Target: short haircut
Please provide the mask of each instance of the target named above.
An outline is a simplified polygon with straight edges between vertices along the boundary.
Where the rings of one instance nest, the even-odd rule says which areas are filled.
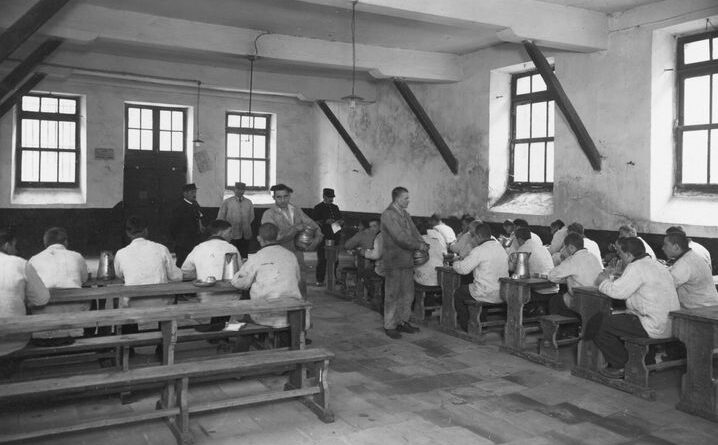
[[[468,214],[464,214],[463,216],[462,214],[461,221],[464,223],[468,224],[475,220],[475,219],[472,215]]]
[[[0,229],[0,247],[6,244],[6,243],[10,243],[14,241],[16,238],[15,234],[12,230],[8,229]]]
[[[228,221],[220,219],[216,219],[208,224],[207,229],[209,235],[214,236],[218,235],[219,233],[232,227]]]
[[[584,236],[584,229],[583,225],[577,222],[574,222],[569,225],[567,229],[569,233],[570,232],[576,233],[582,236]]]
[[[55,244],[64,244],[68,240],[66,229],[58,227],[53,227],[47,230],[46,230],[43,236],[43,243],[45,247]]]
[[[513,221],[513,224],[518,227],[527,227],[528,229],[529,225],[528,222],[526,220],[518,218]]]
[[[525,241],[530,239],[531,237],[531,233],[529,228],[525,227],[518,227],[515,232],[514,232],[517,239],[520,239]]]
[[[675,233],[681,233],[686,234],[686,233],[682,226],[671,226],[666,230],[666,234]]]
[[[399,186],[393,189],[391,193],[392,198],[392,202],[399,198],[403,193],[408,193],[408,191],[405,187]]]
[[[515,225],[513,221],[509,220],[505,220],[502,224],[504,226],[511,226],[513,227]]]
[[[574,247],[579,250],[584,248],[584,238],[580,234],[573,232],[567,234],[564,240],[564,245],[566,246],[570,245]]]
[[[265,241],[271,242],[272,241],[276,241],[279,231],[277,226],[272,223],[263,223],[259,228],[258,232],[260,237]]]
[[[136,215],[131,215],[126,221],[125,228],[127,233],[131,236],[135,236],[140,234],[149,227],[148,226],[147,222],[143,217]]]
[[[670,232],[666,234],[666,238],[670,244],[676,244],[680,247],[683,252],[689,249],[689,244],[690,240],[683,232],[677,232],[673,231],[675,232]]]
[[[378,224],[376,225],[380,225],[381,223],[379,218],[371,218],[370,220],[369,218],[367,225],[366,223],[367,228],[370,224],[370,223],[375,222]]]
[[[270,189],[271,192],[283,191],[287,191],[289,193],[293,193],[293,189],[286,185],[282,183],[272,186]]]
[[[418,231],[422,235],[426,235],[428,230],[430,227],[430,225],[428,221],[423,220],[418,222],[416,226]]]
[[[619,239],[618,242],[619,248],[625,253],[629,253],[636,257],[640,256],[646,253],[644,245],[642,241],[636,237],[625,237]]]
[[[550,225],[551,228],[555,228],[560,229],[564,227],[565,225],[563,221],[559,219],[553,221]]]
[[[492,235],[491,229],[489,225],[484,223],[479,223],[476,227],[474,231],[474,233],[478,236],[482,238],[490,238]]]
[[[435,213],[431,215],[430,220],[435,221],[441,222],[442,220],[442,218],[440,214],[439,213]]]
[[[629,225],[623,225],[618,228],[619,236],[620,238],[621,234],[624,234],[623,238],[624,237],[637,237],[637,232],[635,228],[633,226]]]

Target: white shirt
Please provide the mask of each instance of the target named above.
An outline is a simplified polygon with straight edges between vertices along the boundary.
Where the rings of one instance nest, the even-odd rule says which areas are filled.
[[[279,245],[270,245],[262,248],[255,254],[250,256],[240,269],[231,282],[233,286],[239,289],[250,289],[250,299],[255,300],[260,300],[268,302],[302,298],[299,288],[300,273],[299,264],[294,253]],[[281,328],[288,326],[287,316],[285,312],[277,313],[253,314],[252,319],[258,324]]]
[[[466,232],[461,235],[458,239],[456,243],[452,244],[449,248],[452,252],[456,253],[460,258],[465,258],[471,251],[475,247],[473,238],[470,232]]]
[[[552,240],[549,247],[549,251],[552,255],[559,252],[563,248],[563,244],[566,236],[568,233],[568,229],[566,225],[554,233],[552,237]]]
[[[558,283],[565,280],[570,294],[574,287],[587,286],[593,286],[597,277],[603,269],[601,264],[594,255],[584,248],[577,251],[572,255],[563,260],[560,264],[549,271],[548,275],[548,279],[553,282]]]
[[[640,237],[636,237],[644,244],[645,251],[652,257],[650,258],[656,259],[656,256],[653,250],[648,244],[647,242]]]
[[[680,305],[672,277],[668,269],[650,257],[643,257],[627,265],[621,277],[613,281],[606,279],[598,287],[599,291],[615,299],[626,300],[627,312],[636,315],[650,338],[668,338],[672,336],[670,320],[668,316],[669,312],[680,309]]]
[[[382,257],[383,253],[383,237],[380,231],[374,239],[373,245],[373,249],[368,249],[364,251],[364,257],[374,261],[374,270],[377,275],[384,277],[385,273],[383,265],[383,261]]]
[[[588,238],[584,237],[583,239],[584,243],[584,248],[589,252],[593,254],[598,260],[600,264],[603,264],[603,261],[600,249],[596,242]],[[655,259],[654,255],[651,256]]]
[[[238,259],[238,266],[242,266],[242,260],[236,247],[223,239],[216,238],[212,238],[197,245],[193,249],[188,255],[181,267],[182,272],[188,275],[193,275],[200,280],[205,280],[211,276],[218,280],[222,279],[224,270],[225,260],[225,254],[230,253],[236,254]]]
[[[518,242],[515,236],[514,232],[511,236],[511,243],[507,249],[506,247],[506,251],[509,255],[510,254],[517,251],[519,247]],[[531,239],[536,241],[539,245],[543,243],[540,237],[533,232],[531,232]]]
[[[431,229],[427,229],[427,236],[428,236],[437,240],[440,244],[440,245],[444,252],[448,251],[448,247],[449,243],[446,242],[446,238],[437,230]]]
[[[712,270],[712,259],[710,254],[708,250],[703,246],[691,240],[688,247],[705,260],[711,270]]]
[[[536,273],[544,275],[549,273],[554,267],[553,261],[547,248],[532,238],[531,238],[518,248],[517,252],[526,252],[531,253],[528,260],[529,272],[532,273]],[[535,290],[535,292],[542,294],[548,294],[558,292],[558,286],[551,287]],[[509,267],[510,271],[514,267]]]
[[[474,280],[469,286],[469,290],[472,297],[478,301],[497,303],[501,302],[499,278],[508,277],[508,262],[506,252],[499,242],[491,239],[474,248],[466,258],[453,263],[453,269],[458,273],[464,275],[473,271]]]
[[[136,238],[127,246],[117,251],[114,261],[115,272],[118,278],[124,278],[125,285],[135,285],[158,284],[182,280],[182,272],[176,265],[168,249],[164,245],[141,238]],[[170,304],[174,301],[174,297],[166,297],[162,298],[134,299],[129,306],[134,307],[149,307],[161,304]],[[128,300],[123,298],[123,305],[128,305]]]
[[[711,270],[706,263],[704,258],[699,254],[691,249],[688,249],[669,269],[670,273],[673,278],[674,284],[676,288],[681,307],[691,309],[707,306],[718,305],[718,292],[713,281]]]
[[[455,242],[457,238],[455,233],[451,227],[442,222],[439,223],[439,224],[433,227],[433,229],[440,233],[444,239],[447,246]]]
[[[50,295],[34,268],[28,262],[21,258],[0,252],[0,317],[23,317],[27,315],[25,306],[43,306],[49,301]],[[30,336],[24,333],[0,337],[0,357],[25,347]]]
[[[414,269],[414,280],[415,282],[424,286],[438,286],[438,283],[436,267],[443,265],[443,256],[446,252],[446,248],[443,239],[437,232],[433,231],[432,232],[436,233],[436,237],[429,235],[427,230],[427,235],[423,235],[422,237],[427,244],[429,244],[429,260],[421,266],[416,266]]]

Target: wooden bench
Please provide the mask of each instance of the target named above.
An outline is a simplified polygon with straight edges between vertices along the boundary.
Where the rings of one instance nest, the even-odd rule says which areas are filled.
[[[483,302],[468,298],[465,302],[468,308],[469,313],[469,317],[467,329],[468,335],[477,339],[481,337],[487,329],[496,327],[503,328],[506,323],[506,312],[507,308],[505,303],[495,303]],[[488,320],[489,316],[496,316],[501,317],[498,319]],[[486,321],[481,320],[482,314],[485,314]]]
[[[577,344],[581,338],[574,336],[566,338],[559,338],[559,332],[561,327],[576,326],[581,322],[577,317],[569,317],[558,315],[547,315],[539,317],[539,321],[542,331],[542,337],[539,343],[539,355],[544,359],[546,364],[553,367],[560,368],[563,364],[560,359],[559,353],[562,346]]]
[[[654,348],[658,345],[673,346],[677,346],[683,344],[676,338],[657,339],[649,338],[623,338],[628,354],[628,361],[625,367],[625,373],[624,380],[627,384],[635,386],[635,392],[645,398],[651,400],[655,400],[655,391],[649,387],[648,380],[650,372],[659,371],[686,365],[686,360],[682,358],[668,361],[664,361],[657,363],[652,359],[650,364],[646,364],[646,359],[649,353],[655,354]]]
[[[416,321],[424,321],[426,317],[426,311],[430,310],[441,309],[441,296],[442,290],[440,286],[425,286],[415,282],[415,293],[413,314]],[[430,295],[437,297],[438,304],[426,305],[426,298]]]
[[[73,424],[13,433],[4,432],[0,437],[0,443],[34,439],[79,431],[104,428],[115,425],[165,418],[179,444],[191,444],[193,439],[189,430],[189,414],[285,399],[298,398],[325,422],[333,422],[334,418],[329,408],[327,374],[330,360],[334,354],[323,349],[304,350],[272,351],[236,354],[208,360],[89,375],[11,383],[0,385],[0,404],[7,406],[11,403],[29,398],[47,399],[58,396],[100,390],[126,391],[151,383],[162,383],[173,386],[172,394],[164,396],[156,411],[142,413],[122,411],[93,420],[86,420]],[[284,391],[273,391],[189,405],[189,379],[224,375],[241,376],[260,375],[277,370],[292,368]]]

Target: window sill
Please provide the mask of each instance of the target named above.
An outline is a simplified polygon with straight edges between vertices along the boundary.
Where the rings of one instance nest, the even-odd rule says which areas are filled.
[[[676,224],[715,226],[715,215],[718,214],[718,204],[717,195],[713,193],[683,191],[685,192],[676,192],[672,198],[668,201],[654,217],[654,221]]]
[[[552,215],[554,212],[553,193],[549,191],[532,191],[528,192],[516,191],[507,191],[489,210],[494,213],[503,213],[533,215]]]
[[[274,204],[274,200],[269,191],[246,191],[244,195],[246,197],[251,201],[253,205],[257,205],[262,206]],[[231,190],[224,190],[223,200],[228,198],[234,196],[234,192]]]
[[[47,206],[60,205],[82,205],[86,204],[86,197],[80,188],[67,189],[57,188],[16,188],[11,197],[11,204],[22,205]]]

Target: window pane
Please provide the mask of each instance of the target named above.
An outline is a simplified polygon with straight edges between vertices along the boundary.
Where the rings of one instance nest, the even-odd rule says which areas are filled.
[[[35,96],[23,96],[22,101],[22,109],[26,111],[32,111],[36,112],[39,111],[40,98]]]
[[[266,163],[263,161],[254,161],[254,186],[259,187],[266,187]]]
[[[545,164],[545,143],[542,142],[538,143],[530,143],[530,165],[529,182],[536,182],[538,183],[545,182],[544,170]]]
[[[171,111],[165,110],[164,110],[160,110],[160,130],[172,130]]]
[[[239,157],[240,149],[239,151],[240,143],[240,135],[235,133],[227,133],[227,156],[235,158]]]
[[[528,182],[528,144],[516,144],[514,148],[514,182]]]
[[[227,126],[230,127],[240,127],[240,123],[241,121],[240,116],[236,115],[231,115],[230,113],[227,118]]]
[[[266,117],[255,117],[254,122],[254,128],[257,129],[265,129],[267,121]]]
[[[706,61],[710,59],[709,48],[709,40],[707,39],[697,41],[688,43],[684,45],[684,63],[687,64],[699,62]]]
[[[128,111],[128,127],[131,128],[139,128],[140,126],[140,109],[136,108],[129,108]]]
[[[233,186],[235,182],[240,182],[239,171],[240,171],[239,164],[239,160],[233,160],[231,159],[227,161],[227,186]]]
[[[254,146],[253,157],[256,158],[266,158],[266,137],[264,136],[254,135],[254,141],[253,148]]]
[[[130,150],[140,150],[140,130],[136,130],[130,129],[128,132],[128,137],[127,148]]]
[[[179,111],[173,111],[172,114],[172,129],[175,131],[183,131],[184,124],[183,119],[183,112]]]
[[[685,79],[684,84],[684,102],[683,106],[684,116],[684,125],[703,124],[709,123],[710,79],[710,75],[702,76]]]
[[[141,130],[141,150],[144,150],[149,151],[153,150],[152,131],[150,130]]]
[[[683,133],[682,158],[682,182],[685,184],[703,184],[707,182],[707,131],[701,130],[699,131],[687,131]]]
[[[515,134],[517,139],[530,138],[530,104],[525,104],[523,105],[519,105],[516,107],[515,118]]]
[[[240,163],[240,180],[244,182],[250,186],[254,186],[253,179],[253,166],[251,161],[242,160]]]
[[[549,101],[548,104],[548,137],[554,137],[555,114],[554,113],[555,109],[555,105],[554,101]]]
[[[712,77],[712,123],[718,123],[718,74],[713,74]]]
[[[543,79],[540,74],[536,74],[532,76],[531,75],[532,81],[532,92],[536,92],[545,91],[546,89],[546,85]]]
[[[28,182],[35,182],[39,180],[39,151],[29,151],[23,150],[22,153],[21,176],[21,181]]]
[[[525,94],[530,93],[530,89],[531,77],[529,76],[525,76],[517,79],[516,84],[516,94]]]
[[[241,149],[240,156],[250,158],[252,157],[252,145],[253,135],[241,135],[240,140],[240,147]]]
[[[57,177],[58,153],[53,151],[49,151],[47,152],[41,152],[40,157],[40,182],[57,182]]]
[[[75,153],[60,153],[59,158],[59,182],[75,182]]]
[[[177,152],[182,152],[183,150],[183,133],[179,131],[173,131],[172,134],[172,151]]]
[[[169,131],[160,131],[159,150],[162,151],[171,151],[171,132]]]
[[[710,184],[718,184],[718,130],[711,130],[711,144],[710,175]]]
[[[75,122],[61,121],[59,123],[59,148],[63,149],[67,149],[74,150],[76,147],[75,141],[76,135],[76,126]]]
[[[57,113],[58,109],[58,98],[41,97],[41,112]]]
[[[712,56],[713,60],[718,60],[718,36],[717,38],[713,38],[712,43],[713,52]]]
[[[151,129],[153,128],[152,121],[152,110],[146,109],[141,109],[141,128],[146,129]]]
[[[536,138],[541,137],[546,137],[546,135],[547,103],[545,102],[532,103],[531,129],[531,133],[532,137]]]
[[[58,148],[58,121],[50,121],[42,120],[40,123],[40,148]]]
[[[39,147],[39,140],[40,128],[39,130],[40,121],[33,119],[22,119],[22,136],[21,145],[24,147],[30,147],[35,148]]]
[[[251,121],[250,116],[242,115],[241,118],[241,127],[246,128],[251,128]]]
[[[76,114],[76,102],[75,100],[65,99],[59,99],[59,112],[65,114]]]
[[[546,146],[547,147],[546,158],[546,182],[553,183],[554,179],[554,142],[548,142]]]

